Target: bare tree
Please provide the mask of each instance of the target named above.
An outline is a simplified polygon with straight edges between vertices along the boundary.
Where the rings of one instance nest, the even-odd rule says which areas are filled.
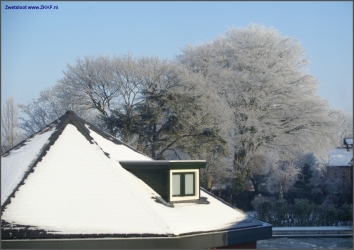
[[[15,103],[14,98],[10,97],[12,98],[7,99],[5,104],[6,105],[2,106],[1,113],[1,142],[2,150],[4,146],[4,148],[8,149],[14,146],[18,143],[24,138],[18,121],[18,112],[17,107]]]

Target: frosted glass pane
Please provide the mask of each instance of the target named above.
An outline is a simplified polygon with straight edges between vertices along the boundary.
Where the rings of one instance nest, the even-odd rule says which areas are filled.
[[[185,195],[193,195],[194,193],[194,176],[191,172],[190,174],[185,174]]]
[[[173,174],[172,177],[172,195],[175,196],[181,195],[181,175],[179,174]]]

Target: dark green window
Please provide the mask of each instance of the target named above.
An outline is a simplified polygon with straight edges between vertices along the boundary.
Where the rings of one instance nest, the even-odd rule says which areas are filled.
[[[182,173],[173,173],[172,176],[172,195],[173,197],[186,196],[194,196],[195,194],[195,173],[193,172],[186,172]]]

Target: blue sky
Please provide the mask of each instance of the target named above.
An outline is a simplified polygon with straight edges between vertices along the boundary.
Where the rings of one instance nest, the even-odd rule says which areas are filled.
[[[17,103],[26,103],[38,97],[40,91],[55,84],[57,80],[63,77],[62,71],[66,69],[67,64],[74,65],[76,59],[88,55],[121,55],[130,53],[136,56],[158,56],[162,58],[173,59],[186,44],[196,45],[200,43],[210,41],[222,34],[230,27],[244,27],[253,22],[271,26],[278,30],[282,35],[294,37],[301,42],[311,63],[309,67],[310,71],[320,82],[319,94],[335,109],[340,109],[348,113],[353,113],[353,5],[352,1],[340,2],[80,2],[12,2],[1,1],[1,93],[2,103],[12,95]],[[6,9],[6,5],[11,6],[36,6],[47,5],[58,6],[58,9],[44,9],[34,10]]]

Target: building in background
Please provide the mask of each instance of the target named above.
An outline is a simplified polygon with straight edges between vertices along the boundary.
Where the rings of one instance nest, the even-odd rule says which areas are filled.
[[[344,138],[343,142],[342,147],[338,147],[331,152],[330,154],[329,161],[327,164],[330,178],[332,181],[339,180],[344,183],[348,183],[352,182],[352,172],[351,168],[352,166],[350,162],[352,160],[353,156],[353,139],[351,138]]]

